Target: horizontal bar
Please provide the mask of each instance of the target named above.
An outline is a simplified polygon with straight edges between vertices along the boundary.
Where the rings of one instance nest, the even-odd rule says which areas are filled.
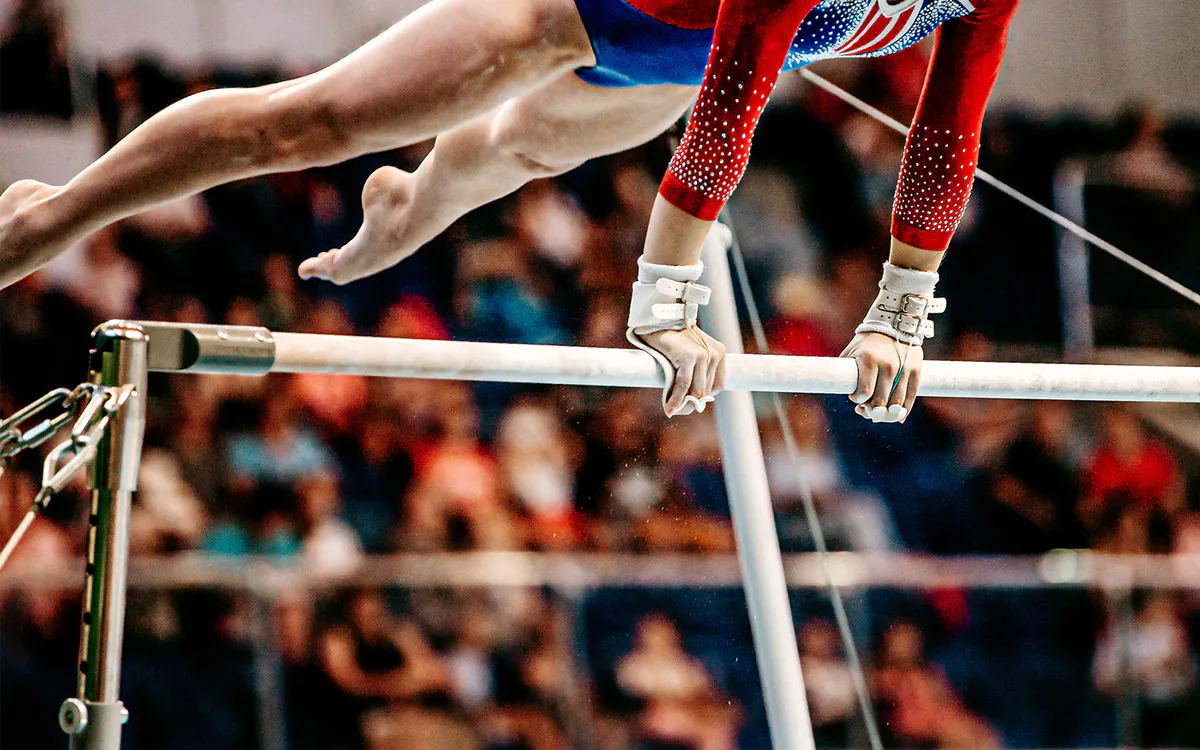
[[[273,372],[319,372],[378,376],[569,385],[662,388],[662,375],[648,354],[632,350],[421,340],[387,339],[276,333]],[[1132,401],[1200,402],[1200,368],[1176,367],[949,362],[925,362],[920,389],[925,396],[980,398]],[[857,365],[848,359],[730,354],[728,366],[728,386],[731,390],[823,394],[849,394],[856,387]]]
[[[658,555],[556,554],[521,552],[472,552],[392,555],[369,557],[352,572],[325,576],[304,565],[280,565],[277,558],[231,558],[184,555],[130,559],[130,588],[158,590],[217,588],[271,593],[307,589],[325,590],[332,586],[370,586],[411,588],[480,587],[504,586],[591,589],[606,587],[699,588],[736,588],[742,585],[737,557],[730,555]],[[1039,556],[974,556],[939,558],[922,555],[835,553],[828,558],[834,583],[849,588],[927,589],[938,588],[1004,589],[1085,588],[1143,588],[1200,590],[1200,555],[1111,556],[1084,551],[1062,550]],[[16,559],[0,578],[0,591],[22,589],[66,589],[79,587],[83,562],[50,566]],[[784,555],[786,580],[793,590],[825,588],[816,554]]]
[[[151,370],[171,372],[259,374],[267,372],[349,374],[368,376],[589,386],[662,388],[662,375],[649,355],[636,350],[341,336],[270,332],[264,329],[229,326],[186,326],[140,323],[149,333]],[[926,397],[1200,403],[1200,367],[1041,364],[928,361],[921,375],[921,393]],[[733,354],[728,357],[728,387],[732,390],[791,393],[848,394],[854,390],[857,370],[851,359]]]

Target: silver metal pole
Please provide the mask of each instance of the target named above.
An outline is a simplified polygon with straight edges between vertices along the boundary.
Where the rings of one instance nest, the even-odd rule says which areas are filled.
[[[133,493],[136,489],[145,425],[145,413],[148,339],[142,329],[131,324],[111,323],[96,329],[91,357],[90,382],[115,387],[133,384],[135,391],[123,409],[113,417],[105,437],[101,440],[91,474],[92,499],[86,569],[85,602],[79,659],[78,698],[67,700],[60,711],[60,725],[70,736],[70,750],[120,750],[121,727],[128,715],[119,699],[120,675],[126,595],[130,511]]]
[[[795,632],[769,490],[765,462],[751,393],[726,391],[717,396],[715,407],[725,478],[769,724],[774,747],[783,750],[812,750],[815,745],[801,670]],[[702,281],[713,289],[712,300],[703,310],[705,328],[732,353],[743,353],[742,334],[738,321],[733,284],[727,254],[730,239],[726,228],[717,225],[704,245],[703,258],[706,267]]]
[[[259,741],[259,750],[287,750],[288,745],[285,727],[286,708],[284,702],[284,668],[277,640],[279,631],[276,611],[277,599],[273,590],[260,584],[267,578],[264,571],[259,571],[263,575],[252,575],[256,584],[249,594],[254,615],[251,634],[255,677],[254,684],[257,701],[256,709]]]
[[[1133,588],[1113,588],[1106,592],[1113,621],[1114,636],[1119,642],[1117,679],[1115,701],[1115,719],[1117,739],[1120,747],[1137,747],[1141,745],[1141,702],[1139,696],[1139,677],[1135,674],[1133,644],[1136,616],[1133,604]]]
[[[1057,231],[1057,258],[1059,275],[1062,328],[1064,352],[1069,360],[1084,361],[1094,352],[1095,339],[1090,290],[1090,258],[1088,245],[1082,238],[1060,227]],[[1053,192],[1055,209],[1081,226],[1085,220],[1084,196],[1086,168],[1080,161],[1065,162],[1056,172]]]

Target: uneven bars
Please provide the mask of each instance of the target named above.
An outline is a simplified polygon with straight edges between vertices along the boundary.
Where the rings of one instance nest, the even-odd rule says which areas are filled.
[[[134,322],[149,334],[151,371],[260,375],[272,372],[341,374],[386,377],[591,386],[662,388],[662,375],[649,355],[636,350],[342,336],[271,332],[265,328]],[[1200,367],[1188,367],[927,361],[922,372],[921,392],[925,397],[1142,402],[1200,403]],[[732,354],[728,362],[728,386],[731,390],[820,394],[848,394],[856,388],[856,362],[837,358]]]

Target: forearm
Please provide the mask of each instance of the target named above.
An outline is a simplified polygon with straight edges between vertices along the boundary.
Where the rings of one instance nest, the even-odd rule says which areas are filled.
[[[644,257],[647,262],[658,264],[676,266],[694,265],[699,262],[703,244],[714,222],[697,218],[675,206],[660,195],[655,200],[646,237]]]

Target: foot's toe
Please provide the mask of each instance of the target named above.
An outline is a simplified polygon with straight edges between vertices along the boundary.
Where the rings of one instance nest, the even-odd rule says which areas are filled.
[[[301,278],[306,280],[313,279],[320,279],[334,282],[335,261],[339,250],[335,249],[323,252],[312,258],[307,259],[300,264],[298,271]]]

